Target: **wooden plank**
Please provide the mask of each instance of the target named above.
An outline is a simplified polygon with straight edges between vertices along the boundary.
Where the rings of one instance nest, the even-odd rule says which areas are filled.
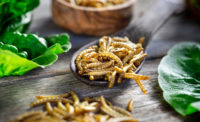
[[[62,93],[68,91],[73,88],[77,93],[83,97],[84,96],[96,96],[103,95],[111,99],[115,104],[124,105],[126,105],[123,103],[127,103],[129,99],[133,97],[135,99],[136,105],[137,106],[139,107],[144,106],[151,103],[155,103],[153,99],[149,96],[148,95],[144,95],[140,90],[140,89],[135,82],[131,82],[130,85],[128,84],[121,85],[117,87],[117,86],[111,89],[99,87],[92,87],[85,84],[77,80],[76,79],[71,73],[70,73],[62,75],[48,78],[34,79],[29,79],[17,82],[18,83],[8,85],[1,87],[0,92],[0,98],[4,98],[5,99],[1,99],[0,104],[1,111],[6,111],[0,113],[0,118],[4,121],[8,119],[10,120],[18,114],[22,113],[29,109],[29,104],[35,99],[34,96],[38,95],[53,94],[57,94]],[[141,73],[142,74],[148,75],[154,73],[152,72],[156,73],[155,69],[155,67],[153,72],[151,66],[152,66],[154,62],[159,62],[159,60],[155,60],[157,61],[147,61]],[[149,81],[144,81],[144,84],[150,94],[152,91],[150,86],[153,84]],[[150,102],[137,102],[142,100],[139,99],[145,99]],[[151,78],[155,79],[156,76]],[[6,116],[6,115],[10,115],[11,116]],[[118,101],[120,102],[116,102],[116,100]]]
[[[186,119],[180,116],[167,104],[163,101],[162,94],[157,82],[157,69],[160,59],[156,59],[154,60],[150,60],[146,62],[143,68],[140,73],[146,75],[151,76],[151,80],[143,81],[143,83],[148,92],[147,96],[143,94],[140,89],[134,81],[127,83],[123,85],[117,86],[111,89],[93,86],[93,87],[87,85],[79,81],[70,73],[58,76],[47,78],[35,79],[20,81],[18,83],[5,86],[0,88],[0,98],[4,98],[0,102],[0,107],[2,112],[0,114],[1,121],[7,121],[13,119],[17,115],[31,109],[29,109],[29,104],[35,100],[34,96],[39,95],[58,94],[66,92],[73,88],[81,97],[90,96],[98,96],[103,95],[110,100],[115,104],[125,108],[128,102],[132,98],[134,98],[135,104],[135,108],[133,112],[134,117],[142,121],[158,121],[156,120],[163,121],[182,121]],[[40,109],[38,106],[36,109]]]

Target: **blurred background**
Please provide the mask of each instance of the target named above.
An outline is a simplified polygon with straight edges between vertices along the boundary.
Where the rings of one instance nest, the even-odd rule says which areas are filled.
[[[194,17],[191,13],[185,10],[184,12],[177,13],[177,15],[169,19],[153,37],[148,49],[154,49],[156,48],[158,50],[153,50],[149,51],[149,57],[158,57],[163,55],[164,54],[159,52],[165,52],[173,45],[178,42],[191,40],[192,41],[196,41],[200,39],[200,24],[199,20]],[[72,50],[76,50],[82,46],[95,39],[99,38],[100,37],[82,35],[78,35],[64,29],[60,27],[55,24],[52,18],[51,11],[51,0],[41,0],[41,3],[39,7],[34,10],[33,17],[33,21],[30,28],[30,32],[36,32],[43,36],[47,36],[53,34],[61,33],[66,32],[70,35],[72,44],[73,46]],[[134,18],[133,16],[132,22],[136,21],[138,18],[142,16],[158,2],[160,0],[138,0],[135,5],[134,8]],[[160,44],[168,45],[163,48],[155,47]],[[154,44],[156,43],[157,45]]]

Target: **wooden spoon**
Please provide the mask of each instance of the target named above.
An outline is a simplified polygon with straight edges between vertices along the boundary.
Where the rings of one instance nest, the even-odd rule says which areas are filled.
[[[127,36],[130,40],[134,41],[138,41],[143,35],[145,37],[145,41],[143,47],[146,48],[148,43],[152,36],[152,34],[156,32],[161,26],[167,20],[176,13],[182,11],[184,7],[184,1],[182,0],[160,0],[154,7],[147,12],[144,16],[140,18],[127,28],[111,36],[118,36],[122,37]],[[87,84],[92,85],[101,86],[108,85],[108,81],[103,81],[105,80],[99,81],[90,81],[88,77],[80,76],[77,72],[77,68],[75,62],[77,55],[82,51],[86,49],[90,46],[94,45],[98,45],[98,40],[96,40],[84,46],[77,51],[76,51],[72,57],[70,66],[72,71],[76,78],[82,81]],[[144,63],[144,59],[141,64],[134,73],[138,73],[139,71],[142,67]]]

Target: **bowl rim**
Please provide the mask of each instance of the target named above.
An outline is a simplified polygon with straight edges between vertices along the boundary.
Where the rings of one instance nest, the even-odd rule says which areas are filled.
[[[74,9],[88,11],[97,11],[95,12],[104,11],[108,11],[117,10],[129,7],[135,4],[137,0],[129,0],[122,4],[117,5],[109,7],[93,8],[95,7],[86,7],[82,6],[72,5],[69,3],[63,0],[55,0],[56,2],[60,2],[59,3],[71,8]]]

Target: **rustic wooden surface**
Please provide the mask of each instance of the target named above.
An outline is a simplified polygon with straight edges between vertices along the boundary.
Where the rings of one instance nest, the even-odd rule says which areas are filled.
[[[98,37],[78,36],[69,32],[73,46],[73,47],[68,53],[60,55],[58,61],[53,65],[44,69],[39,68],[32,71],[21,77],[8,77],[0,79],[0,122],[6,122],[13,119],[17,115],[29,110],[29,104],[34,100],[36,95],[58,94],[69,91],[71,89],[75,90],[81,97],[88,96],[96,96],[103,95],[115,103],[115,104],[125,108],[128,102],[132,97],[135,101],[135,107],[133,113],[134,117],[141,121],[147,122],[151,121],[156,122],[158,121],[165,122],[199,121],[199,113],[188,117],[183,117],[178,114],[166,103],[164,101],[162,97],[162,92],[158,86],[157,77],[157,68],[161,59],[174,44],[184,41],[198,41],[200,38],[200,24],[196,21],[192,19],[190,15],[179,14],[168,21],[154,36],[148,47],[148,52],[149,56],[140,73],[151,77],[151,79],[143,82],[144,85],[148,92],[148,95],[144,95],[134,81],[122,86],[117,86],[111,89],[99,87],[89,86],[76,79],[72,74],[69,67],[69,62],[73,53],[83,45]],[[50,17],[50,13],[46,10],[49,8],[50,1],[44,0],[38,9],[34,11],[34,20],[30,30],[33,32],[37,32],[45,36],[57,33],[66,32],[62,29],[61,29],[55,25]],[[158,0],[140,0],[136,7],[137,8],[136,15],[136,19],[152,6]]]

